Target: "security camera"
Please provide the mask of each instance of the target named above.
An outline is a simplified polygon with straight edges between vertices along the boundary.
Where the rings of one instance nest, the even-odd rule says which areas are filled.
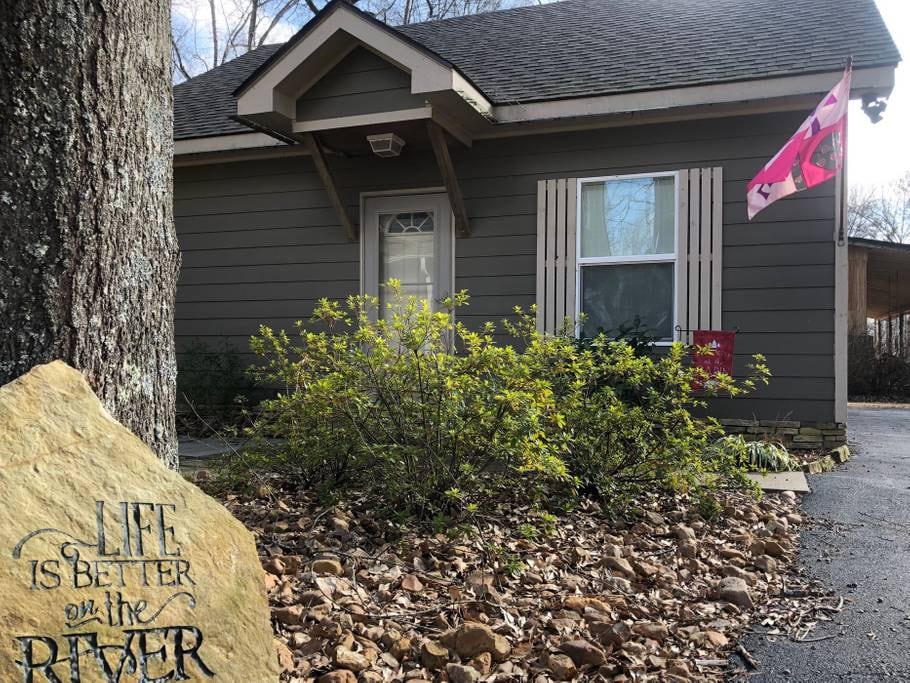
[[[882,120],[882,115],[886,109],[887,103],[885,99],[872,94],[864,94],[862,98],[862,109],[869,118],[872,123],[875,124]]]

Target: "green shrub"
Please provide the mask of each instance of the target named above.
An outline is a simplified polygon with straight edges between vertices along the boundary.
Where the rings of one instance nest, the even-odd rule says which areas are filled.
[[[257,371],[258,379],[284,387],[277,397],[262,404],[260,417],[249,433],[255,445],[243,462],[308,486],[352,486],[392,509],[439,520],[475,511],[488,498],[516,495],[529,503],[563,492],[580,490],[609,499],[657,486],[684,489],[714,484],[722,477],[742,475],[738,462],[707,451],[722,431],[716,420],[694,417],[693,409],[704,405],[704,397],[693,394],[692,386],[706,384],[706,378],[687,363],[687,348],[675,343],[663,355],[652,357],[626,342],[600,338],[580,344],[569,334],[547,336],[537,333],[533,317],[516,308],[517,322],[503,324],[518,344],[496,344],[493,323],[473,332],[454,320],[454,311],[468,303],[463,291],[433,311],[426,302],[402,296],[398,282],[388,282],[388,301],[381,311],[375,297],[351,297],[344,304],[321,300],[312,318],[319,330],[298,323],[298,338],[263,327],[251,346],[262,362]],[[721,375],[710,382],[713,392],[739,395],[767,377],[767,370],[758,356],[753,378],[739,383]]]
[[[514,348],[495,344],[490,329],[475,333],[452,321],[454,309],[467,303],[464,293],[444,302],[441,311],[433,311],[425,301],[400,295],[400,284],[389,282],[390,303],[380,312],[375,297],[352,297],[343,305],[323,299],[313,316],[327,328],[314,332],[298,322],[299,338],[293,345],[288,334],[263,327],[251,348],[266,362],[258,371],[259,378],[285,387],[275,399],[265,402],[254,436],[284,439],[282,444],[258,447],[267,462],[309,483],[329,479],[339,484],[351,481],[378,492],[392,506],[402,506],[421,514],[452,508],[462,508],[483,493],[477,479],[490,472],[568,479],[561,455],[563,440],[555,437],[558,416],[548,380],[532,372]]]
[[[715,480],[716,475],[741,477],[740,467],[733,458],[704,457],[709,445],[724,433],[716,419],[696,417],[694,410],[706,407],[706,397],[716,395],[738,396],[749,392],[758,383],[766,383],[769,373],[762,356],[757,355],[750,366],[753,376],[738,382],[723,373],[710,378],[687,362],[690,349],[680,343],[671,344],[665,353],[644,353],[642,344],[602,337],[579,344],[569,337],[547,338],[537,335],[529,315],[511,330],[525,340],[528,361],[551,380],[561,413],[568,469],[586,491],[608,499],[660,485],[684,490]],[[693,392],[693,386],[706,386],[710,391]]]
[[[741,435],[727,435],[718,440],[709,448],[709,452],[716,457],[724,457],[749,470],[780,472],[799,469],[799,463],[792,457],[783,444],[763,440],[745,441]]]

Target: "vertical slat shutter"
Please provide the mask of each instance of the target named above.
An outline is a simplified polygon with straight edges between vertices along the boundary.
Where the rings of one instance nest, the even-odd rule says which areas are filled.
[[[722,167],[682,170],[679,179],[677,290],[677,323],[682,330],[681,341],[691,342],[691,331],[697,329],[722,329],[721,277],[722,263]]]
[[[722,257],[722,168],[684,169],[679,172],[676,301],[676,321],[682,331],[681,340],[691,342],[691,329],[720,329],[722,325],[721,289]],[[539,180],[537,199],[537,326],[539,331],[551,334],[560,331],[566,317],[574,319],[576,311],[576,231],[577,183],[575,178]]]
[[[575,315],[576,196],[576,178],[544,180],[538,182],[537,226],[537,327],[539,331],[550,334],[560,331],[567,316],[574,319]]]

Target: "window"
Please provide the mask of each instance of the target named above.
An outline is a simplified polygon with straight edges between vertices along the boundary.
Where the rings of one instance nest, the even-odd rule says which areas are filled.
[[[676,173],[583,179],[579,180],[578,273],[578,310],[586,315],[581,335],[590,338],[602,332],[615,337],[623,330],[636,326],[663,342],[673,341],[675,321],[676,215]]]
[[[378,296],[382,313],[386,315],[384,283],[393,278],[401,281],[403,294],[426,299],[434,304],[451,293],[453,286],[451,211],[446,194],[418,194],[406,196],[365,197],[362,227],[362,288],[364,293]]]

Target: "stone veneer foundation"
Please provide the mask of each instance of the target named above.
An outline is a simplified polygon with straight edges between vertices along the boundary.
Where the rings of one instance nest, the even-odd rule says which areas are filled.
[[[794,450],[830,450],[846,443],[846,424],[838,422],[814,422],[730,419],[718,420],[729,434],[740,434],[746,441],[765,440],[781,443],[788,448]]]

